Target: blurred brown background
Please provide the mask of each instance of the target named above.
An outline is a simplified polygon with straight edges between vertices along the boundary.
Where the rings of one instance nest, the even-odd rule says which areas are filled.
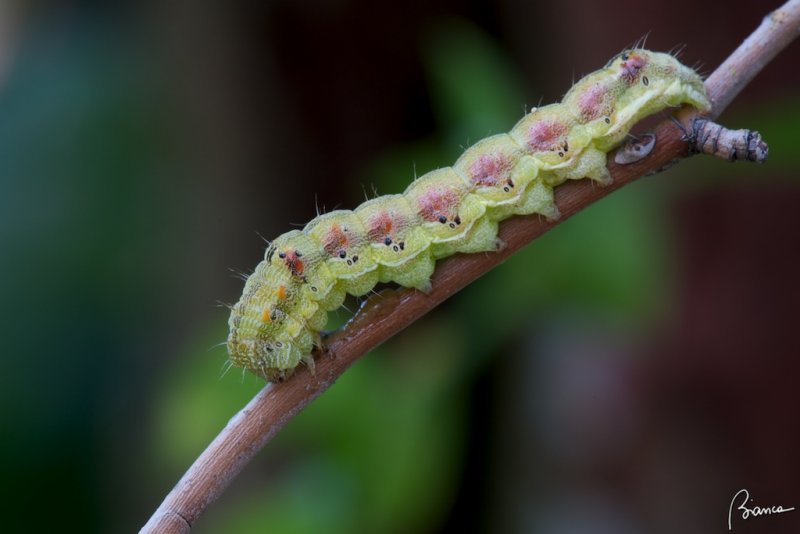
[[[683,61],[709,74],[779,2],[517,2],[213,1],[199,2],[13,1],[0,3],[0,238],[3,351],[2,531],[131,532],[140,527],[195,457],[262,383],[251,376],[223,372],[227,311],[216,302],[235,302],[243,284],[228,271],[250,271],[263,255],[263,241],[308,221],[319,208],[354,207],[368,194],[400,192],[415,174],[450,164],[472,141],[508,129],[531,106],[558,100],[570,84],[646,34],[648,48],[665,51],[684,44]],[[758,506],[800,506],[796,323],[800,298],[800,192],[795,144],[800,113],[800,45],[795,44],[772,62],[721,118],[727,126],[759,129],[771,146],[769,164],[756,166],[695,158],[613,195],[561,226],[360,362],[278,436],[197,524],[195,532],[725,532],[729,504],[737,490],[747,487]],[[800,511],[734,522],[734,532],[798,532]]]

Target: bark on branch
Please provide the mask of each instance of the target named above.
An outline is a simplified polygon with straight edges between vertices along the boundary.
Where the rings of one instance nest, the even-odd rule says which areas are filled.
[[[618,164],[609,156],[609,169],[615,182],[609,187],[599,188],[588,180],[568,182],[556,189],[556,201],[563,217],[557,222],[548,222],[537,216],[513,217],[500,225],[500,237],[509,245],[497,254],[457,255],[440,262],[432,279],[433,290],[428,295],[409,289],[385,292],[369,299],[348,325],[328,338],[325,352],[317,356],[316,375],[312,376],[304,366],[286,383],[267,385],[233,418],[188,470],[142,529],[144,533],[187,533],[208,505],[216,499],[257,452],[296,414],[331,386],[353,362],[418,319],[423,315],[551,228],[562,223],[584,208],[637,178],[656,172],[689,155],[689,144],[684,140],[685,131],[692,131],[696,112],[683,108],[675,117],[683,126],[684,131],[669,119],[655,129],[656,145],[648,155],[631,163]],[[789,44],[800,32],[800,0],[791,0],[765,18],[762,23],[708,78],[705,84],[714,107],[709,118],[716,118],[769,61]]]

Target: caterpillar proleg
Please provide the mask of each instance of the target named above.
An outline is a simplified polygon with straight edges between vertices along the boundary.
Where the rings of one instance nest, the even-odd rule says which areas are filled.
[[[559,217],[552,189],[567,180],[589,178],[605,185],[612,180],[606,167],[606,154],[621,143],[637,121],[666,108],[688,103],[705,112],[711,108],[700,76],[668,54],[633,48],[615,56],[605,67],[582,78],[566,94],[562,101],[530,111],[506,134],[496,135],[475,143],[450,167],[432,171],[414,180],[403,193],[373,198],[352,211],[339,210],[316,217],[302,229],[283,234],[270,244],[264,258],[247,281],[242,296],[232,310],[229,322],[228,350],[232,363],[271,381],[284,380],[302,360],[312,367],[311,350],[320,343],[320,331],[325,325],[328,312],[341,307],[346,294],[365,295],[379,282],[392,282],[426,291],[437,260],[454,254],[492,251],[503,245],[497,238],[498,222],[511,216],[537,213],[554,220]]]

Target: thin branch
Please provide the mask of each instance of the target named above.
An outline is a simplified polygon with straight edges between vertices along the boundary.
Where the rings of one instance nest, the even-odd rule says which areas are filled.
[[[587,180],[569,182],[556,189],[556,200],[562,216],[558,222],[549,222],[537,216],[514,217],[501,223],[500,236],[508,246],[497,254],[457,255],[439,263],[432,279],[433,290],[427,295],[411,289],[385,291],[369,299],[348,325],[328,338],[326,352],[317,355],[316,375],[312,376],[306,368],[300,368],[292,378],[281,384],[268,384],[234,417],[188,470],[140,532],[147,533],[187,533],[208,505],[216,499],[257,452],[296,414],[331,386],[353,362],[407,326],[542,234],[586,207],[639,177],[657,172],[689,154],[683,130],[671,121],[665,121],[655,129],[657,144],[647,157],[630,164],[622,165],[609,158],[609,169],[614,180],[613,185],[601,189]],[[800,33],[800,0],[791,0],[766,17],[761,25],[705,82],[713,104],[712,118],[717,117],[752,78]],[[686,107],[675,116],[686,131],[691,131],[696,113]]]

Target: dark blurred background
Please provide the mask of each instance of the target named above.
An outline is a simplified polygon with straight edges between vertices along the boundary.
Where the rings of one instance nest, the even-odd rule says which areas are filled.
[[[227,310],[217,304],[236,301],[243,284],[230,271],[250,271],[263,255],[264,241],[310,219],[319,208],[354,207],[368,194],[400,192],[415,174],[452,163],[466,145],[510,128],[528,107],[558,100],[570,84],[646,34],[651,49],[666,50],[684,44],[683,61],[709,74],[779,2],[597,2],[469,1],[378,3],[356,0],[156,2],[10,0],[0,3],[0,228],[3,361],[1,467],[3,532],[130,532],[138,529],[197,455],[263,382],[235,371],[223,375]],[[800,109],[800,45],[795,44],[764,70],[721,119],[729,126],[759,129],[771,146],[769,164],[758,166],[695,158],[620,191],[554,230],[354,366],[339,383],[288,425],[195,525],[197,533],[494,531],[552,533],[725,532],[728,508],[735,491],[747,487],[758,505],[800,506],[799,344],[795,336],[800,310],[800,192],[796,160]],[[800,532],[800,512],[734,522],[734,532]]]

